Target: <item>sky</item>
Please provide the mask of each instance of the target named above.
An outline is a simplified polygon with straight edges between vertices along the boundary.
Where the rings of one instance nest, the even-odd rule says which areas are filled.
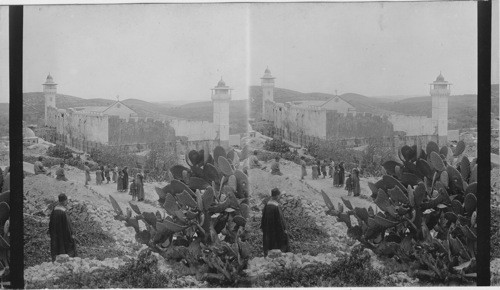
[[[345,93],[350,92],[371,96],[404,95],[429,95],[429,85],[440,72],[452,83],[452,94],[476,94],[477,61],[476,3],[471,1],[460,2],[350,3],[200,4],[73,5],[25,6],[24,39],[24,92],[40,91],[49,71],[58,85],[58,93],[85,98],[134,98],[147,101],[210,100],[210,88],[214,87],[222,76],[225,82],[234,89],[232,99],[247,99],[249,85],[259,85],[265,68],[269,67],[276,79],[276,86],[303,92]],[[0,103],[8,100],[0,93]]]

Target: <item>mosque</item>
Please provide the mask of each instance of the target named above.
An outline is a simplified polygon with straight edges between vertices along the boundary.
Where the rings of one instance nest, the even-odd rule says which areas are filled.
[[[43,92],[45,100],[45,135],[50,137],[46,140],[58,144],[63,144],[72,148],[86,152],[90,152],[94,148],[105,146],[121,147],[134,151],[147,148],[154,142],[182,143],[189,148],[195,149],[202,148],[207,142],[211,149],[217,145],[228,147],[230,138],[229,133],[229,104],[232,98],[232,89],[221,79],[216,86],[211,89],[211,97],[213,105],[213,122],[190,120],[166,116],[152,118],[148,117],[139,117],[137,113],[119,100],[107,107],[90,106],[65,109],[58,109],[56,103],[57,85],[49,73],[43,86]]]
[[[447,144],[448,128],[448,100],[451,84],[445,80],[441,73],[430,85],[430,94],[432,98],[432,117],[403,115],[395,112],[387,112],[379,114],[364,111],[345,100],[340,96],[336,95],[325,101],[317,101],[305,100],[282,103],[274,102],[274,95],[275,79],[268,67],[261,78],[262,98],[262,122],[267,123],[267,128],[272,128],[263,133],[272,137],[276,136],[301,146],[305,146],[312,142],[336,140],[345,145],[365,145],[370,138],[381,137],[386,145],[398,147],[402,144],[412,145],[419,142],[425,144],[432,139],[441,146]]]

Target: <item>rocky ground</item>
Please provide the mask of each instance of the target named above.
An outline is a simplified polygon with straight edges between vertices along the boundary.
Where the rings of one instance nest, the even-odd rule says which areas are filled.
[[[256,249],[254,258],[249,261],[247,275],[255,277],[265,275],[273,269],[280,269],[290,267],[304,267],[312,263],[330,263],[337,260],[341,256],[348,254],[357,242],[347,237],[345,224],[337,222],[336,218],[325,214],[327,208],[319,191],[324,190],[335,204],[342,203],[341,197],[347,199],[355,206],[366,207],[370,206],[375,207],[370,197],[371,193],[367,185],[368,179],[361,179],[361,197],[347,196],[347,192],[342,188],[334,188],[331,178],[311,180],[310,168],[308,168],[308,177],[300,181],[300,167],[294,163],[282,159],[280,166],[284,176],[275,176],[266,171],[255,169],[249,171],[252,191],[251,196],[252,213],[256,226],[260,220],[263,199],[268,197],[271,189],[277,186],[284,194],[283,204],[295,204],[294,215],[303,217],[303,221],[312,222],[311,230],[320,231],[319,238],[313,246],[306,245],[307,239],[300,236],[306,234],[291,231],[301,242],[292,246],[292,253],[282,254],[278,252],[271,254],[267,258],[262,257],[261,249]],[[66,193],[76,208],[84,208],[86,218],[99,226],[101,231],[109,234],[114,239],[104,246],[116,250],[116,252],[106,251],[100,257],[92,256],[89,251],[77,258],[61,257],[53,264],[49,258],[25,269],[25,278],[28,286],[44,279],[61,277],[66,274],[83,273],[91,273],[99,269],[114,268],[136,258],[141,249],[146,248],[136,243],[134,230],[124,226],[123,222],[113,220],[114,212],[107,196],[112,195],[123,209],[129,206],[130,194],[117,192],[115,183],[95,185],[95,172],[92,176],[92,183],[85,188],[83,171],[67,165],[66,174],[69,181],[65,182],[46,176],[27,176],[23,184],[26,198],[25,214],[35,216],[38,221],[47,225],[50,204],[54,203],[59,193]],[[380,269],[388,274],[384,277],[386,285],[402,286],[407,285],[418,285],[418,280],[412,280],[404,273],[392,271],[386,267],[386,261],[380,261],[372,252],[370,262],[375,269]],[[155,186],[162,187],[165,183],[145,183],[145,202],[135,202],[141,210],[156,212],[159,208],[157,201],[158,197],[154,189]],[[189,287],[202,287],[206,285],[191,277],[187,277]],[[172,267],[167,263],[162,263],[162,272],[172,271]],[[265,165],[270,169],[270,162]],[[56,166],[50,170],[55,171]]]

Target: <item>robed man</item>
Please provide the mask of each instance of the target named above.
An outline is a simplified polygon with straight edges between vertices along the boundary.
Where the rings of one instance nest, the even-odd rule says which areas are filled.
[[[51,214],[50,218],[49,227],[49,231],[51,242],[51,253],[52,261],[55,261],[57,255],[63,254],[67,254],[71,257],[76,257],[76,246],[70,219],[66,207],[68,203],[67,195],[63,194],[59,194],[58,199],[59,203],[55,206]]]
[[[264,256],[267,256],[268,250],[279,249],[283,252],[290,252],[288,234],[286,229],[286,225],[282,211],[279,204],[280,192],[278,188],[274,188],[271,192],[271,198],[264,207],[261,223],[261,228],[263,232],[263,244]]]

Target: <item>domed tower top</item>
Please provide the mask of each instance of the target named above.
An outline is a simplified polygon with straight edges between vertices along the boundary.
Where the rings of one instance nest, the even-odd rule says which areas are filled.
[[[441,71],[439,75],[436,79],[436,81],[439,82],[444,82],[445,80],[441,73]]]
[[[219,80],[218,85],[211,89],[212,91],[212,100],[230,100],[231,98],[231,92],[233,89],[226,85],[225,81],[224,81],[221,76],[220,82]]]
[[[217,87],[226,87],[226,85],[221,76],[221,80],[218,82]]]
[[[46,79],[46,80],[45,84],[50,85],[56,85],[56,83],[54,83],[52,76],[49,74],[51,73],[49,73]]]
[[[268,67],[267,67],[264,73],[264,76],[260,79],[274,79],[276,78],[272,76],[271,72]]]

